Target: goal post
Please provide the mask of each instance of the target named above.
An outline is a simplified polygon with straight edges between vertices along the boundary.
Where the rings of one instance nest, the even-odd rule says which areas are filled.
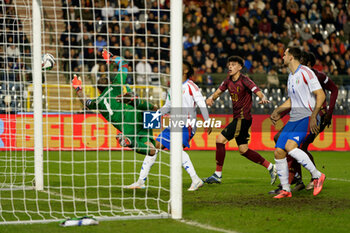
[[[146,181],[145,188],[132,190],[125,188],[130,184],[137,181],[143,164],[144,156],[118,142],[115,136],[122,131],[116,128],[118,124],[139,125],[143,123],[137,117],[141,110],[131,109],[123,95],[118,97],[123,103],[121,109],[114,110],[119,113],[128,110],[135,112],[135,122],[130,123],[130,118],[122,117],[119,122],[110,122],[112,118],[105,117],[98,109],[88,109],[81,104],[71,83],[74,74],[80,76],[83,83],[82,88],[87,98],[95,99],[99,96],[98,79],[108,78],[108,88],[116,86],[124,91],[127,85],[140,99],[161,107],[165,102],[166,95],[170,90],[172,97],[172,109],[181,108],[182,49],[182,1],[147,0],[137,1],[68,1],[44,0],[18,0],[2,3],[4,18],[6,22],[0,26],[6,34],[2,54],[6,65],[0,68],[5,78],[0,81],[0,224],[12,224],[59,221],[66,218],[92,216],[99,220],[125,219],[182,218],[182,169],[181,164],[182,132],[171,132],[171,151],[160,150]],[[107,65],[101,54],[101,49],[106,49],[128,62],[128,70],[122,85],[113,83],[118,74],[118,65],[113,62]],[[41,64],[42,54],[51,53],[55,58],[55,64],[52,69],[42,70]],[[162,129],[154,129],[152,133],[148,132],[155,140]],[[109,104],[112,97],[107,93],[102,103]],[[132,138],[139,136],[136,126]]]
[[[32,20],[33,24],[32,37],[35,42],[32,47],[33,47],[32,57],[33,77],[33,106],[34,122],[34,151],[35,183],[35,189],[41,192],[44,188],[43,163],[43,126],[42,93],[42,83],[41,50],[41,10],[40,8],[41,4],[41,0],[33,0],[32,5]]]
[[[174,116],[179,112],[175,110],[182,108],[182,48],[182,37],[182,1],[171,1],[171,60],[171,86],[172,106],[171,115]],[[171,175],[171,210],[172,218],[177,219],[182,219],[182,131],[176,130],[174,126],[171,130]]]

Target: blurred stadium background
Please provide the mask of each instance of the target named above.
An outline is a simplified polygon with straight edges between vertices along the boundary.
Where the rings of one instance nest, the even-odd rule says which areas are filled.
[[[335,114],[346,114],[350,103],[350,53],[349,46],[350,24],[349,16],[350,8],[347,0],[329,1],[308,0],[284,1],[271,0],[263,1],[184,1],[183,27],[184,31],[183,41],[184,45],[183,58],[191,63],[195,69],[194,81],[202,88],[204,96],[209,96],[225,77],[227,57],[234,54],[245,58],[245,71],[263,90],[273,103],[261,110],[255,103],[253,112],[257,114],[270,112],[277,105],[283,102],[288,71],[282,64],[282,54],[287,46],[296,45],[314,53],[317,59],[315,68],[328,74],[339,87],[339,94],[335,110]],[[128,1],[80,1],[76,0],[64,1],[43,0],[44,50],[54,55],[58,59],[54,70],[44,73],[45,84],[43,98],[47,111],[58,111],[58,96],[69,97],[71,93],[69,83],[73,73],[83,73],[86,77],[85,84],[93,85],[99,77],[107,75],[108,70],[101,57],[102,46],[109,45],[113,54],[119,54],[128,59],[132,73],[128,78],[128,83],[138,85],[156,85],[161,82],[164,88],[169,84],[169,23],[169,1],[134,1],[133,5]],[[14,113],[22,111],[31,111],[31,59],[30,12],[24,1],[5,0],[1,5],[1,16],[0,77],[0,113]],[[224,113],[232,105],[226,93],[214,106],[213,112]],[[76,110],[73,105],[80,105],[66,98],[62,99],[68,103],[60,106],[60,111],[69,111]],[[151,91],[150,96],[157,98],[161,97],[162,90]],[[90,96],[96,94],[90,86]]]

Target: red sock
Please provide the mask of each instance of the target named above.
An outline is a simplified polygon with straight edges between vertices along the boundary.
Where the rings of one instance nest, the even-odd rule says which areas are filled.
[[[255,151],[249,149],[243,154],[241,155],[245,156],[248,159],[258,164],[260,164],[266,168],[268,168],[270,164],[270,162],[264,159],[260,154]]]
[[[300,177],[302,177],[301,166],[294,158],[292,165],[293,169],[294,167],[294,172],[299,174]]]
[[[287,156],[287,160],[289,172],[289,184],[291,184],[291,183],[294,178],[296,172],[295,171],[295,165],[294,163],[295,159],[288,155]]]
[[[220,143],[216,143],[216,162],[217,166],[216,167],[216,171],[222,171],[223,163],[224,165],[225,155],[225,144]]]

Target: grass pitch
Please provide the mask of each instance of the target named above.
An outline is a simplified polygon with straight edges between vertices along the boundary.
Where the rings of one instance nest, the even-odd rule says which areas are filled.
[[[219,185],[206,185],[196,192],[186,192],[191,182],[187,174],[183,170],[183,215],[184,219],[234,232],[349,232],[350,226],[350,157],[348,152],[313,152],[317,166],[327,177],[323,190],[318,196],[314,197],[311,192],[303,190],[293,194],[292,198],[279,200],[275,200],[267,192],[277,187],[269,184],[269,175],[266,169],[249,161],[238,153],[228,151],[226,157],[223,173],[223,182]],[[25,225],[0,225],[0,232],[37,232],[41,231],[58,232],[190,232],[215,232],[210,230],[189,225],[169,219],[162,220],[108,221],[100,222],[100,226],[63,228],[58,226],[58,223]],[[210,176],[215,168],[215,151],[188,151],[199,176],[204,177]],[[136,168],[132,165],[125,167],[123,171],[139,171],[141,164],[137,163]],[[268,161],[273,161],[273,152],[260,152]],[[303,170],[303,179],[305,184],[309,183],[310,177],[307,171]],[[73,211],[68,203],[65,207],[69,211]],[[103,195],[107,195],[110,190],[106,189]],[[104,170],[103,166],[99,166],[100,172]],[[1,198],[3,194],[0,198],[2,205],[6,204]],[[159,180],[157,176],[149,179]],[[131,175],[128,181],[133,179],[133,175]],[[99,152],[102,157],[104,152]],[[169,180],[162,177],[163,181]],[[118,186],[117,180],[114,185]],[[105,163],[106,169],[109,165]],[[158,168],[153,166],[152,170]],[[164,186],[169,185],[164,182]]]

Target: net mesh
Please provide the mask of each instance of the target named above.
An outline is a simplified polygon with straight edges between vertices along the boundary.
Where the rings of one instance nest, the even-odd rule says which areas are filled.
[[[146,183],[146,188],[141,190],[129,190],[122,187],[137,180],[144,156],[119,145],[115,137],[119,132],[110,122],[112,118],[105,118],[96,110],[89,110],[80,103],[70,83],[74,73],[81,77],[86,98],[94,99],[99,96],[97,83],[102,77],[112,81],[118,73],[118,65],[113,62],[109,66],[102,58],[103,48],[118,56],[122,56],[128,63],[126,83],[140,99],[162,106],[169,83],[169,62],[170,6],[168,1],[63,1],[43,0],[41,4],[42,22],[42,54],[49,53],[55,57],[56,65],[50,70],[44,70],[42,76],[44,168],[44,191],[36,191],[34,179],[34,140],[32,66],[32,43],[39,43],[32,40],[32,0],[14,0],[1,2],[2,38],[1,37],[0,127],[0,222],[49,220],[90,215],[97,217],[133,216],[137,217],[150,216],[167,216],[169,199],[169,157],[167,152],[160,152]],[[153,131],[153,136],[158,135],[159,131]]]

